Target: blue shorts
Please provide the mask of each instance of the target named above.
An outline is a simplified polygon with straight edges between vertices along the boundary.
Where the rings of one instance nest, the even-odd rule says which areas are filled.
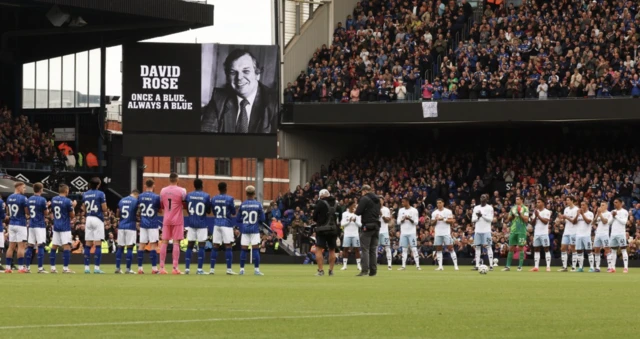
[[[596,235],[594,241],[594,245],[593,243],[594,248],[608,248],[610,243],[608,235]]]
[[[389,234],[387,233],[380,233],[379,236],[379,245],[386,246],[390,246],[390,241]]]
[[[360,246],[360,241],[359,237],[351,236],[347,237],[344,237],[344,240],[342,246],[344,248],[353,248],[351,247],[359,248]]]
[[[568,235],[566,234],[562,236],[561,245],[575,245],[576,243],[576,235]]]
[[[488,233],[475,233],[474,236],[474,245],[477,246],[491,246],[492,242],[491,232],[486,232]]]
[[[579,236],[581,237],[576,237],[576,250],[592,250],[591,236]]]
[[[549,236],[547,235],[537,235],[539,236],[535,236],[534,239],[533,246],[536,247],[549,247],[550,245]]]
[[[614,248],[621,247],[627,247],[627,240],[625,236],[623,235],[612,235],[610,238],[610,247]]]
[[[411,246],[409,247],[415,248],[417,245],[417,239],[415,234],[406,234],[400,236],[400,246],[405,248]]]
[[[435,236],[434,242],[434,246],[449,246],[453,244],[453,241],[450,235],[447,235],[443,236]]]

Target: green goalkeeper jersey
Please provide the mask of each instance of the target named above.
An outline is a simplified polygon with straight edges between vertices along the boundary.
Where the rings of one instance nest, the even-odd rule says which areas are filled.
[[[525,235],[526,233],[527,224],[520,216],[517,210],[517,205],[511,208],[510,214],[515,218],[511,222],[510,230],[511,234],[516,234]],[[529,211],[526,206],[522,205],[522,216],[529,216]]]

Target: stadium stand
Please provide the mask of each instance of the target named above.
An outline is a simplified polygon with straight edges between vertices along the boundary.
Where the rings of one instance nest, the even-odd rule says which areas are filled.
[[[488,4],[477,16],[468,1],[418,1],[398,0],[390,1],[364,0],[357,5],[352,14],[336,26],[332,44],[317,49],[305,70],[284,89],[285,102],[358,102],[420,100],[529,99],[640,96],[639,63],[640,16],[637,1],[608,2],[524,1],[521,6]]]

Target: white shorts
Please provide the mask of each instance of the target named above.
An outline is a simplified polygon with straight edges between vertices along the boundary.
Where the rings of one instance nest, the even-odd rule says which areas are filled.
[[[98,218],[93,216],[89,216],[86,218],[85,229],[85,241],[101,241],[105,240],[104,222]]]
[[[547,235],[538,235],[534,236],[534,240],[533,245],[535,247],[549,247],[550,245],[550,241],[548,233]]]
[[[594,243],[594,248],[609,248],[609,236],[606,234],[599,234],[601,235],[596,234],[595,236]]]
[[[159,240],[159,229],[156,228],[152,229],[141,228],[140,231],[140,235],[139,242],[142,244],[153,243],[157,243]]]
[[[0,233],[0,250],[4,250],[5,244],[5,240],[4,231],[3,231],[1,232]]]
[[[343,241],[342,246],[344,248],[360,248],[360,240],[358,236],[345,236]]]
[[[231,227],[218,226],[214,226],[213,235],[213,244],[231,244],[235,241],[234,236],[233,228]]]
[[[611,235],[610,240],[610,247],[613,248],[623,247],[623,248],[628,246],[626,237],[623,235]]]
[[[208,236],[208,232],[207,228],[196,228],[188,227],[187,230],[187,240],[190,241],[204,242],[206,241]]]
[[[129,246],[133,246],[136,242],[136,231],[134,230],[124,230],[120,229],[118,230],[117,239],[117,245],[122,247]]]
[[[23,242],[27,242],[28,238],[27,231],[27,227],[25,226],[19,226],[9,225],[9,241],[14,243]]]
[[[440,236],[436,235],[434,241],[434,246],[449,246],[453,245],[453,240],[451,236],[449,235],[444,235]]]
[[[241,239],[241,246],[258,245],[261,243],[260,233],[253,233],[251,234],[242,234]]]
[[[390,246],[390,241],[389,234],[387,233],[380,233],[379,236],[379,245],[386,246]]]
[[[52,241],[52,245],[58,246],[71,245],[72,241],[72,238],[71,231],[59,232],[55,231],[53,232]]]
[[[400,239],[400,246],[404,248],[408,247],[415,248],[417,247],[417,239],[416,234],[401,234]]]
[[[576,250],[587,250],[591,252],[592,248],[591,236],[576,236]]]
[[[46,243],[46,229],[44,228],[29,228],[28,231],[28,243],[33,245],[44,244]]]

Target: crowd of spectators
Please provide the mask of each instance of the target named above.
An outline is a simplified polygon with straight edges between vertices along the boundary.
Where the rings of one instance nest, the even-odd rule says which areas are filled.
[[[284,91],[285,102],[337,102],[427,100],[547,98],[633,96],[640,97],[639,63],[640,17],[638,1],[611,0],[589,1],[525,1],[517,8],[513,4],[489,5],[477,16],[468,1],[414,0],[363,0],[358,3],[343,25],[340,21],[335,29],[333,43],[321,47],[313,55],[307,67],[293,83],[288,83]]]
[[[599,202],[608,202],[612,210],[613,197],[620,197],[631,214],[627,227],[631,256],[640,259],[640,155],[633,146],[622,146],[611,132],[588,136],[594,140],[612,140],[582,146],[572,136],[566,139],[575,141],[563,144],[554,139],[546,143],[501,145],[478,149],[471,143],[435,147],[427,149],[423,146],[415,146],[411,152],[353,154],[348,157],[334,160],[311,178],[309,182],[292,192],[280,195],[269,211],[275,220],[283,220],[285,238],[290,233],[298,250],[307,254],[314,243],[311,216],[319,189],[328,188],[340,203],[338,209],[341,214],[349,201],[360,197],[359,188],[364,184],[370,184],[379,196],[384,196],[385,205],[396,215],[403,197],[408,196],[421,215],[418,227],[419,251],[421,257],[430,258],[433,252],[434,228],[427,223],[438,199],[444,199],[446,207],[454,212],[456,223],[451,227],[458,257],[474,258],[472,212],[481,194],[488,193],[496,214],[492,229],[494,256],[498,258],[506,256],[509,231],[507,220],[509,208],[514,205],[516,196],[521,196],[527,206],[532,209],[537,197],[543,197],[547,203],[546,208],[552,211],[550,236],[552,252],[558,258],[560,254],[560,241],[565,225],[556,223],[557,215],[563,213],[566,196],[576,197],[579,201],[586,200],[593,211]],[[395,258],[400,259],[399,230],[393,221],[390,226],[391,242]],[[529,255],[532,250],[532,233],[529,233],[525,251]],[[479,139],[475,134],[470,140]]]

